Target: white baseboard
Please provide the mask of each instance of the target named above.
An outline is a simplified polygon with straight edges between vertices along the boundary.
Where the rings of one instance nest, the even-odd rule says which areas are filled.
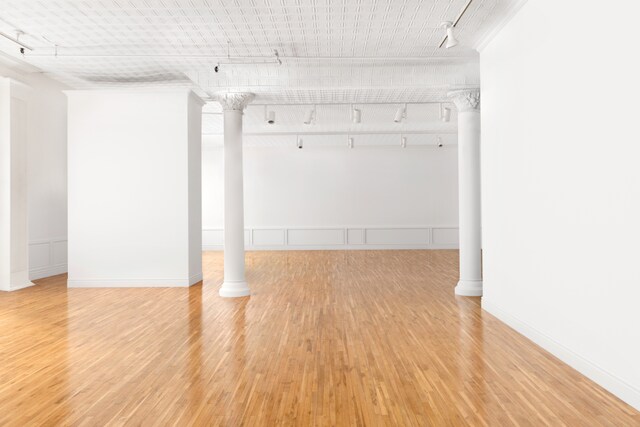
[[[590,361],[561,344],[540,331],[515,317],[484,298],[482,300],[482,308],[521,334],[585,376],[592,380],[625,402],[637,409],[640,410],[640,391],[623,380],[601,368]]]
[[[202,280],[202,273],[186,278],[147,278],[143,279],[137,278],[134,279],[120,278],[82,279],[70,278],[67,282],[68,288],[152,288],[175,287],[189,287]]]
[[[35,280],[48,277],[66,273],[67,271],[67,263],[54,266],[50,266],[41,268],[31,269],[29,274],[31,280]]]
[[[29,281],[17,286],[13,286],[8,289],[5,290],[11,292],[13,291],[16,291],[34,286],[35,284]]]
[[[11,272],[9,276],[9,281],[0,287],[0,291],[10,292],[19,290],[30,287],[34,285],[29,279],[29,273],[26,269],[24,270]]]

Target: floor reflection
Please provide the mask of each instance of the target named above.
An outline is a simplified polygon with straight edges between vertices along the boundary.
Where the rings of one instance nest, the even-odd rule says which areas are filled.
[[[487,412],[484,339],[484,327],[479,298],[475,298],[456,296],[455,301],[459,325],[458,332],[458,352],[457,356],[458,378],[457,383],[461,392],[464,393],[465,399],[480,419],[487,420]]]

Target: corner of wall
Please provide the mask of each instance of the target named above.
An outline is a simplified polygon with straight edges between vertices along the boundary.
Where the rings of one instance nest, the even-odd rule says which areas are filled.
[[[494,316],[514,330],[553,355],[588,378],[592,380],[636,409],[640,410],[640,391],[623,380],[603,369],[577,353],[561,344],[542,332],[511,314],[504,307],[500,307],[483,296],[481,304],[483,310]]]

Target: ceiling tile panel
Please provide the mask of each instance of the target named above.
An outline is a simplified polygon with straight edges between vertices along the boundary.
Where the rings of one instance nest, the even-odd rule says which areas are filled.
[[[35,48],[22,59],[72,87],[83,88],[122,86],[134,87],[155,84],[195,87],[203,97],[220,90],[251,90],[264,102],[296,103],[357,102],[422,102],[442,100],[450,86],[479,84],[477,53],[471,48],[506,12],[516,0],[473,0],[455,28],[461,44],[453,49],[438,48],[445,32],[438,26],[442,20],[456,20],[469,0],[148,0],[0,0],[0,31],[10,34],[22,33],[19,39]],[[8,44],[7,53],[20,57],[14,45]],[[278,50],[283,65],[275,65],[274,48]],[[227,65],[237,61],[252,63],[248,65]],[[221,63],[219,74],[212,69]],[[157,81],[166,75],[166,82]]]

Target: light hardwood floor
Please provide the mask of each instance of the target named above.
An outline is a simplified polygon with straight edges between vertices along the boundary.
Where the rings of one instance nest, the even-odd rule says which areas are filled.
[[[248,280],[253,292],[251,298],[223,299],[216,294],[222,279],[222,253],[204,253],[205,282],[188,289],[66,289],[64,275],[37,281],[38,285],[15,293],[0,293],[0,425],[179,425],[269,426],[273,425],[326,426],[530,425],[615,426],[640,425],[640,414],[481,310],[477,298],[454,298],[458,253],[452,251],[306,251],[302,252],[254,252],[247,255]]]

